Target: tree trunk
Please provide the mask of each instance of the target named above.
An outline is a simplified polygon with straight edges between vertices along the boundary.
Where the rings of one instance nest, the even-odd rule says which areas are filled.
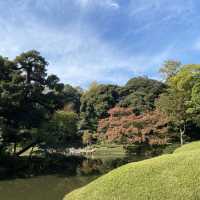
[[[17,143],[14,143],[14,145],[13,154],[16,155],[16,153]]]
[[[32,69],[30,68],[27,69],[26,79],[26,83],[29,84],[30,84],[30,80],[31,74]]]
[[[183,136],[184,134],[181,130],[180,135],[180,141],[182,147],[183,144]]]
[[[35,146],[35,145],[39,143],[36,141],[27,146],[23,149],[16,153],[14,154],[17,156],[19,156],[30,148]]]
[[[180,140],[181,146],[182,146],[184,142],[183,137],[183,136],[185,133],[186,128],[184,124],[183,128],[180,128]]]
[[[31,149],[31,151],[29,155],[30,160],[32,157],[33,152],[34,148],[34,145]]]

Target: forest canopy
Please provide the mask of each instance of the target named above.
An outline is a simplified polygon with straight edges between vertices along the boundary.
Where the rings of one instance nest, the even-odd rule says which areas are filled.
[[[0,152],[6,151],[11,147],[13,155],[19,155],[27,149],[36,145],[42,148],[65,148],[70,145],[79,144],[82,138],[83,144],[90,144],[98,142],[129,144],[137,144],[160,145],[165,144],[177,138],[183,143],[185,139],[191,139],[198,138],[198,132],[200,124],[200,65],[183,65],[177,61],[166,61],[162,66],[160,71],[165,79],[163,82],[145,77],[136,77],[132,78],[123,86],[93,82],[87,90],[61,83],[58,77],[47,73],[48,62],[41,56],[39,52],[33,50],[21,54],[13,60],[0,56]]]

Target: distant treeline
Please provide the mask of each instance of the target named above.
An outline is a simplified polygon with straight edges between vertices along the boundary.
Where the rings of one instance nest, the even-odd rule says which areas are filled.
[[[74,87],[61,83],[59,79],[56,75],[47,75],[47,71],[48,62],[36,51],[28,51],[18,56],[13,60],[9,60],[8,58],[0,57],[0,155],[11,154],[18,156],[28,149],[37,145],[42,149],[55,149],[59,150],[71,146],[95,143],[104,143],[137,144],[162,145],[179,140],[183,143],[183,139],[199,139],[198,133],[200,122],[200,65],[183,65],[179,62],[170,60],[164,63],[160,71],[164,78],[163,82],[145,77],[135,77],[131,79],[123,86],[108,84],[99,84],[94,81],[86,91],[82,90],[81,87]]]

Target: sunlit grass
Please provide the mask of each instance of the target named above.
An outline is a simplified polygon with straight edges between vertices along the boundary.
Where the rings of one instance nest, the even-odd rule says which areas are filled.
[[[103,155],[118,154],[122,155],[120,154],[125,154],[125,148],[124,150],[123,145],[95,145],[94,148],[96,149],[95,154],[96,155]]]
[[[180,148],[173,154],[165,155],[155,158],[135,163],[131,163],[123,166],[99,178],[88,185],[77,190],[76,190],[65,197],[65,200],[189,200],[196,200],[200,199],[200,142],[195,142]]]
[[[190,151],[200,151],[200,142],[195,142],[187,144],[186,144],[181,147],[177,149],[176,149],[174,153],[182,153]]]

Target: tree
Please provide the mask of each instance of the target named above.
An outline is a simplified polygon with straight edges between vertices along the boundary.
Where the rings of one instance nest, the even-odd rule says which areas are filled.
[[[21,151],[16,153],[16,145],[22,143],[29,143],[29,146],[34,145],[39,142],[38,138],[34,138],[38,129],[44,121],[50,120],[56,110],[63,107],[63,102],[61,97],[63,96],[63,84],[59,83],[59,79],[54,75],[47,75],[46,68],[48,64],[38,51],[29,51],[16,57],[15,61],[10,61],[4,58],[0,59],[1,70],[0,83],[0,90],[1,94],[0,99],[0,107],[1,129],[4,146],[14,143],[14,154],[19,154],[23,152],[26,148]]]
[[[196,123],[200,126],[200,82],[199,82],[195,83],[195,84],[192,89],[191,100],[188,104],[189,106],[188,110],[187,111],[187,112],[192,114],[194,119]]]
[[[166,81],[170,79],[171,77],[175,76],[180,69],[181,67],[181,62],[173,60],[167,60],[166,62],[165,60],[163,67],[159,70],[161,74],[163,74],[164,77]]]
[[[80,89],[72,87],[72,86],[67,84],[67,85],[64,86],[64,90],[63,91],[64,95],[63,100],[64,98],[64,110],[67,111],[73,111],[77,113],[81,112],[80,111],[80,109],[81,101],[80,103],[81,93],[82,93]]]
[[[180,134],[180,136],[181,146],[183,143],[183,136],[185,133],[187,128],[187,124],[193,120],[193,118],[198,118],[199,114],[194,112],[195,108],[193,107],[195,104],[195,97],[198,92],[198,87],[200,80],[200,65],[186,65],[181,68],[175,75],[169,78],[168,83],[169,88],[168,88],[167,92],[161,95],[159,101],[158,100],[157,106],[160,110],[168,115],[174,123],[179,130]]]
[[[165,90],[165,85],[161,82],[143,77],[136,78],[130,79],[124,87],[120,87],[115,85],[108,85],[98,84],[95,82],[90,86],[89,90],[84,93],[81,98],[81,114],[80,112],[81,120],[80,125],[81,129],[87,130],[96,131],[98,123],[97,123],[99,119],[104,118],[108,116],[108,112],[107,111],[117,105],[124,107],[132,107],[132,108],[136,114],[141,114],[147,111],[152,111],[155,107],[155,99],[158,98],[159,94]]]
[[[84,130],[90,130],[91,132],[96,131],[97,127],[98,119],[108,116],[108,115],[107,111],[111,108],[115,106],[118,101],[119,97],[119,87],[114,85],[105,85],[101,84],[93,83],[89,90],[84,93],[81,98],[81,109],[80,118],[81,116],[80,128]]]
[[[143,143],[151,145],[157,145],[166,144],[169,138],[168,129],[168,125],[169,121],[166,115],[158,111],[153,111],[145,113],[142,115],[135,115],[132,108],[115,107],[115,108],[109,110],[110,117],[100,120],[98,128],[99,137],[109,142],[113,142],[129,144],[141,144]]]
[[[165,84],[156,80],[150,79],[146,77],[136,77],[138,78],[134,78],[130,79],[124,87],[122,87],[120,94],[120,99],[119,106],[126,107],[131,107],[133,108],[135,113],[137,114],[141,114],[147,111],[152,111],[155,107],[155,101],[158,97],[165,89]]]
[[[87,145],[91,145],[93,137],[92,138],[92,133],[89,132],[91,131],[86,130],[83,132],[82,139],[83,144]]]
[[[188,115],[186,111],[187,110],[185,102],[186,101],[185,97],[183,93],[180,93],[175,90],[168,90],[168,93],[165,93],[161,95],[157,103],[157,108],[162,112],[169,116],[169,117],[173,123],[177,128],[179,130],[180,136],[180,140],[181,146],[183,143],[183,135],[185,134],[187,121],[188,121]]]
[[[6,148],[7,144],[14,143],[14,153],[16,150],[16,142],[24,138],[24,135],[19,133],[17,129],[18,127],[17,119],[18,120],[17,112],[19,109],[20,105],[19,100],[23,93],[23,86],[22,82],[24,78],[20,76],[20,72],[16,70],[16,66],[14,62],[10,61],[6,58],[0,57],[0,112],[1,136],[2,148]]]
[[[57,111],[53,116],[51,120],[47,122],[44,122],[39,131],[40,131],[38,137],[43,142],[41,146],[43,148],[63,149],[74,144],[74,146],[78,140],[79,142],[78,128],[77,130],[78,122],[78,116],[77,114],[73,112]]]

